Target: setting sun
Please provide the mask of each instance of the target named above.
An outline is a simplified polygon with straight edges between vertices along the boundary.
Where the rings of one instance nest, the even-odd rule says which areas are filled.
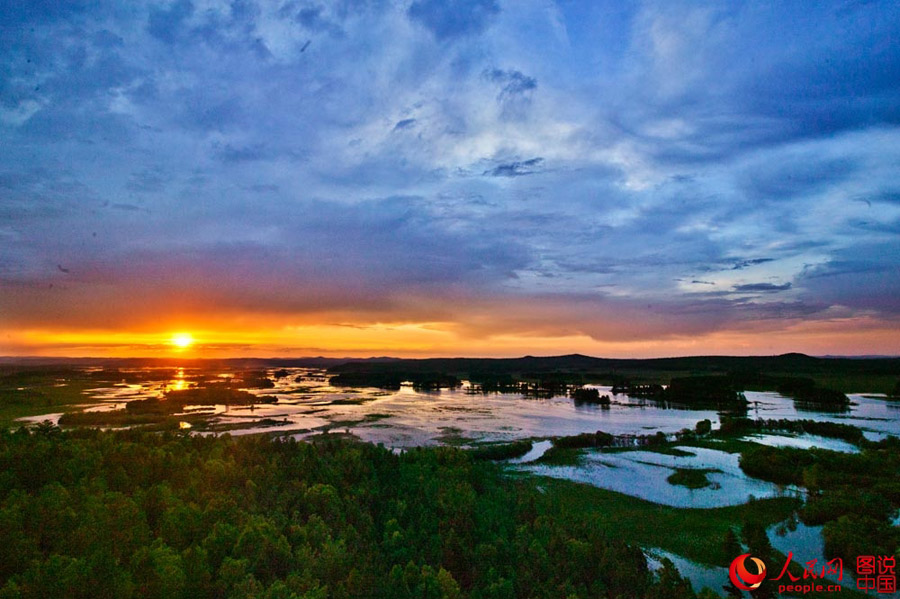
[[[188,333],[177,333],[172,336],[171,340],[171,344],[178,348],[183,349],[190,347],[194,342],[192,335]]]

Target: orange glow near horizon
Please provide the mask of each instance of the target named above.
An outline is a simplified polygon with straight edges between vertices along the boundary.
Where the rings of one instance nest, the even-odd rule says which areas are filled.
[[[815,322],[798,322],[772,330],[771,323],[756,323],[738,330],[724,330],[693,336],[661,336],[657,338],[597,339],[581,334],[532,334],[513,332],[474,334],[448,323],[433,322],[413,323],[308,324],[293,326],[273,326],[257,322],[247,325],[247,329],[214,330],[189,327],[194,332],[162,333],[93,330],[85,331],[30,330],[5,332],[5,342],[0,342],[0,355],[78,357],[180,357],[184,358],[279,357],[364,357],[377,356],[416,357],[513,357],[525,355],[556,355],[578,353],[601,357],[638,358],[695,355],[772,355],[797,351],[813,355],[899,355],[900,347],[894,324],[864,317]]]

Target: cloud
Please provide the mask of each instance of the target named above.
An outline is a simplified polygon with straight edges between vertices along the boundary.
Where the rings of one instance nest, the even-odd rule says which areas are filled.
[[[528,261],[528,250],[522,245],[480,236],[477,231],[448,232],[430,220],[427,205],[415,198],[388,198],[344,206],[309,201],[290,210],[278,209],[279,228],[271,230],[272,215],[248,212],[243,219],[245,229],[264,227],[281,240],[276,246],[262,241],[202,241],[181,237],[182,230],[175,229],[168,240],[158,237],[154,248],[133,249],[120,241],[115,244],[95,244],[93,250],[67,259],[73,275],[67,287],[56,289],[50,298],[42,289],[59,278],[55,268],[43,264],[62,253],[43,246],[44,258],[27,273],[0,273],[3,283],[18,286],[17,296],[37,293],[44,296],[41,309],[14,301],[3,306],[10,320],[40,321],[48,316],[47,309],[60,311],[57,319],[89,317],[77,307],[82,294],[113,292],[106,300],[119,306],[103,310],[103,317],[126,322],[130,318],[153,318],[152,312],[162,310],[175,298],[185,298],[184,309],[200,310],[204,304],[225,312],[241,308],[264,312],[326,311],[338,308],[365,310],[395,303],[393,298],[411,294],[437,294],[460,285],[491,287],[509,278]],[[193,229],[200,234],[214,232],[215,224]],[[135,309],[133,301],[135,292],[146,311]],[[146,225],[165,215],[146,216]],[[117,301],[115,293],[126,294]]]
[[[731,270],[742,270],[748,267],[766,263],[774,260],[771,258],[758,258],[756,259],[749,259],[737,260],[731,268]]]
[[[544,159],[540,157],[536,157],[528,160],[505,163],[500,164],[491,169],[484,171],[484,175],[495,177],[518,177],[533,174],[537,172]]]
[[[523,120],[527,115],[532,103],[532,92],[538,88],[537,80],[533,77],[527,76],[516,70],[504,70],[493,68],[484,70],[482,76],[488,81],[501,89],[496,97],[501,110],[501,117],[507,120]]]
[[[659,339],[765,327],[788,332],[799,321],[894,318],[897,310],[900,136],[899,9],[887,3],[825,3],[812,12],[786,4],[719,5],[688,2],[522,4],[506,11],[493,1],[309,2],[211,4],[178,0],[124,8],[119,3],[30,2],[0,12],[0,132],[5,142],[0,164],[0,306],[5,326],[147,321],[167,310],[195,316],[308,322],[337,312],[346,323],[419,318],[468,335],[585,335],[594,339]],[[779,26],[803,21],[786,36]]]
[[[789,290],[793,285],[790,283],[779,284],[765,283],[754,283],[750,284],[734,285],[734,291],[743,293],[746,292],[777,292]]]
[[[494,16],[501,12],[498,4],[493,0],[416,0],[409,6],[408,13],[410,19],[421,24],[431,31],[438,40],[447,40],[479,33],[486,28]]]
[[[763,200],[781,200],[798,196],[808,196],[832,188],[837,184],[850,178],[857,166],[853,161],[846,159],[823,160],[813,155],[802,155],[774,164],[760,165],[747,174],[746,187],[749,193]]]
[[[416,118],[408,118],[399,121],[396,123],[393,130],[398,131],[410,128],[416,123]]]
[[[158,170],[150,169],[146,169],[132,174],[131,179],[125,188],[135,192],[148,193],[162,192],[165,188],[165,181],[162,175]]]
[[[149,33],[154,37],[164,42],[171,43],[176,41],[186,31],[186,23],[194,12],[194,4],[189,0],[178,0],[167,7],[153,7],[150,11],[147,27]]]
[[[500,98],[524,94],[537,88],[537,79],[527,76],[518,71],[514,70],[506,71],[494,68],[489,70],[484,71],[484,77],[488,80],[501,86]]]
[[[827,262],[805,268],[796,283],[810,297],[815,297],[824,302],[857,310],[871,310],[892,316],[900,316],[900,264],[896,261],[900,247],[895,233],[889,240],[878,242],[865,241],[857,245],[835,251]]]

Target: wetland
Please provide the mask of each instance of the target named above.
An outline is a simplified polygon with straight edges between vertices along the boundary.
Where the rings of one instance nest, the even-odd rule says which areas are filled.
[[[752,551],[780,564],[793,554],[792,572],[809,560],[844,559],[846,593],[854,593],[852,562],[863,551],[894,555],[898,543],[900,403],[870,386],[844,394],[835,406],[809,402],[809,384],[802,398],[785,390],[735,387],[735,377],[718,379],[701,401],[675,401],[657,372],[637,384],[572,374],[499,378],[488,384],[462,372],[416,377],[386,377],[378,386],[351,385],[328,367],[288,364],[99,365],[7,369],[2,378],[0,418],[6,423],[5,452],[33,444],[55,446],[59,452],[87,444],[100,454],[119,445],[199,447],[218,453],[306,451],[363,454],[388,469],[410,461],[449,460],[455,465],[432,480],[442,489],[462,470],[468,472],[476,503],[485,500],[482,476],[506,503],[550,501],[555,514],[554,535],[579,520],[594,541],[568,530],[569,539],[608,553],[615,537],[643,551],[630,570],[643,573],[631,583],[654,596],[667,584],[676,596],[731,594],[726,568],[737,551]],[[497,569],[487,578],[461,563],[446,546],[436,555],[425,544],[409,560],[358,550],[373,586],[416,597],[418,585],[441,585],[443,596],[490,596],[484,588],[545,589],[531,574]],[[247,566],[239,574],[245,584],[268,590],[329,588],[325,596],[352,595],[352,568],[303,584]],[[31,503],[15,489],[44,496],[64,474],[47,472],[47,466],[6,487],[6,506]],[[201,528],[191,542],[175,543],[158,530],[140,536],[178,554],[182,571],[214,530]],[[115,484],[147,519],[145,493],[170,479],[164,474],[151,486]],[[21,562],[3,578],[8,588],[24,589],[41,574]],[[289,534],[290,525],[279,516],[270,524],[287,542],[283,559],[296,566],[298,546]],[[416,536],[396,517],[380,520],[368,534]],[[711,375],[678,372],[680,394],[708,383]],[[590,592],[592,578],[569,573],[564,578],[576,596]],[[199,564],[217,581],[226,562],[208,559]],[[44,568],[61,567],[51,553],[28,554]],[[134,582],[143,572],[121,563],[120,577]],[[93,475],[106,481],[123,473],[98,466]],[[356,501],[348,488],[335,496],[348,509]],[[860,545],[854,534],[866,529],[866,544]],[[377,552],[387,551],[386,538],[379,536]],[[248,507],[241,522],[252,522],[254,511]],[[501,518],[534,518],[516,511]],[[185,466],[198,481],[208,475]],[[235,560],[236,540],[226,552]],[[215,596],[211,585],[202,592]]]

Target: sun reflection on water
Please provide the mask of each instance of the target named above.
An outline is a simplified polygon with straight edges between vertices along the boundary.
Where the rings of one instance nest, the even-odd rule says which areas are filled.
[[[172,391],[180,391],[188,388],[192,385],[185,379],[184,368],[178,368],[172,380],[168,381],[165,385],[165,392]]]

